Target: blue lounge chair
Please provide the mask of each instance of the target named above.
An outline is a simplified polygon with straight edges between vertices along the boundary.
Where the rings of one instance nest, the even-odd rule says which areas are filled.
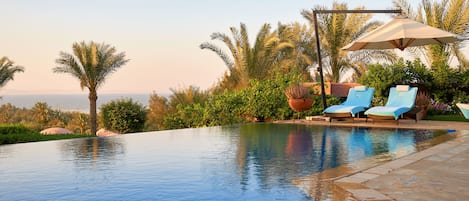
[[[466,119],[469,119],[469,104],[459,103],[456,104],[458,108],[459,108]]]
[[[366,109],[370,107],[371,101],[374,94],[375,88],[370,88],[363,86],[358,86],[350,89],[346,101],[339,105],[334,105],[327,108],[323,111],[325,116],[330,117],[329,121],[332,121],[333,118],[339,119],[340,118],[351,118],[356,117],[357,113],[365,111]]]
[[[393,119],[398,122],[399,118],[405,113],[411,110],[414,106],[417,93],[418,89],[417,87],[410,87],[407,85],[400,85],[391,88],[387,102],[384,106],[379,106],[373,107],[364,112],[366,116],[374,120],[383,119]]]

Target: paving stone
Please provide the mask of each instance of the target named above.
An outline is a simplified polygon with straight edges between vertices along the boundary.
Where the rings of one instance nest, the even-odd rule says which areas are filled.
[[[448,160],[448,158],[451,156],[447,155],[436,155],[432,156],[425,158],[425,160],[436,161],[440,162]]]
[[[384,165],[384,166],[388,166],[390,168],[395,169],[400,168],[415,162],[415,160],[401,159],[397,159],[399,160],[392,161]]]
[[[448,151],[449,153],[453,154],[457,154],[467,151],[469,148],[469,144],[466,145],[468,146],[462,146],[454,148]]]
[[[391,201],[393,199],[375,190],[371,189],[354,189],[349,191],[354,195],[352,196],[358,200],[367,201],[387,201],[387,200]]]
[[[408,169],[399,169],[393,172],[394,174],[407,175],[412,175],[417,173],[417,171],[416,170]]]
[[[384,175],[389,174],[392,170],[393,169],[385,166],[376,166],[378,167],[371,168],[363,172],[373,174]]]
[[[345,177],[338,180],[336,181],[338,182],[349,183],[353,183],[360,184],[364,182],[368,181],[368,179],[360,177],[353,175],[351,176]]]
[[[412,160],[416,160],[414,161],[420,160],[427,157],[433,155],[429,152],[423,151],[415,153],[414,153],[410,155],[405,157],[405,159]]]
[[[362,172],[363,173],[359,173],[354,176],[368,180],[369,180],[373,179],[379,176],[378,174],[374,174]]]

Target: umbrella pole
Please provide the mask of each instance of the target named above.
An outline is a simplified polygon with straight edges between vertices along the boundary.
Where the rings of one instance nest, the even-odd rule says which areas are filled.
[[[325,92],[324,79],[322,63],[321,58],[320,42],[318,30],[317,15],[317,14],[316,10],[313,11],[314,19],[314,24],[316,40],[317,53],[318,69],[320,75],[321,93],[323,108],[324,111],[327,107],[326,97]]]

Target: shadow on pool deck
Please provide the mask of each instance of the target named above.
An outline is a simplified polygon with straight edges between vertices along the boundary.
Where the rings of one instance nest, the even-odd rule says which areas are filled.
[[[374,127],[393,128],[426,129],[434,129],[455,130],[455,138],[449,141],[398,159],[393,161],[382,164],[372,167],[360,167],[360,165],[353,165],[358,169],[343,177],[337,177],[337,172],[326,172],[316,177],[325,181],[321,183],[330,183],[329,188],[332,188],[333,195],[333,200],[378,200],[382,201],[395,200],[468,200],[469,179],[469,122],[427,121],[423,120],[418,122],[411,120],[400,120],[398,125],[394,122],[367,122],[360,120],[354,122],[350,121],[334,121],[330,123],[326,121],[289,120],[285,121],[278,121],[275,123],[287,123],[316,125]],[[303,178],[300,178],[293,183],[308,181]],[[318,189],[311,186],[310,189]],[[301,185],[308,185],[305,182]],[[308,193],[315,193],[306,191]]]

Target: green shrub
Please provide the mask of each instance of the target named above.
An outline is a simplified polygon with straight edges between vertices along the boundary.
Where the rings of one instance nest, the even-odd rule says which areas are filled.
[[[243,89],[242,95],[246,101],[246,104],[244,105],[246,117],[262,121],[267,120],[279,120],[288,119],[292,117],[294,113],[289,107],[285,91],[286,88],[304,81],[301,74],[290,73],[284,74],[278,72],[270,79],[260,81],[258,80],[251,80],[250,85],[248,88]]]
[[[23,134],[30,133],[34,132],[32,130],[28,128],[23,125],[17,124],[9,124],[5,125],[0,125],[0,134],[4,135],[11,134]]]
[[[177,112],[173,113],[168,113],[163,119],[163,124],[165,129],[176,129],[183,128],[202,127],[206,126],[206,122],[204,112],[205,114],[205,108],[201,104],[197,103],[185,105],[179,104],[177,107]]]
[[[120,100],[111,101],[105,104],[100,107],[100,114],[101,120],[103,124],[106,129],[120,133],[125,133],[138,132],[143,131],[146,119],[146,110],[144,106],[139,103],[135,102],[131,99],[118,99]]]
[[[281,119],[286,118],[282,115],[290,116],[287,114],[282,114],[282,108],[288,108],[287,98],[284,94],[284,91],[288,85],[287,83],[277,82],[279,80],[266,80],[262,81],[252,80],[249,88],[244,89],[244,96],[246,100],[246,104],[245,106],[247,115],[252,118],[260,121],[277,119]]]
[[[360,78],[359,83],[371,87],[375,88],[375,95],[373,101],[374,105],[381,103],[385,103],[387,98],[389,94],[389,88],[395,85],[401,84],[418,85],[427,89],[433,87],[433,76],[431,71],[427,69],[423,63],[418,59],[412,62],[401,59],[399,61],[393,64],[389,65],[375,64],[367,66],[367,73]]]
[[[242,91],[232,91],[226,90],[222,93],[218,94],[212,96],[208,101],[207,105],[208,105],[205,109],[205,118],[207,122],[207,126],[227,125],[241,123],[246,122],[245,113],[246,98],[243,95]]]

